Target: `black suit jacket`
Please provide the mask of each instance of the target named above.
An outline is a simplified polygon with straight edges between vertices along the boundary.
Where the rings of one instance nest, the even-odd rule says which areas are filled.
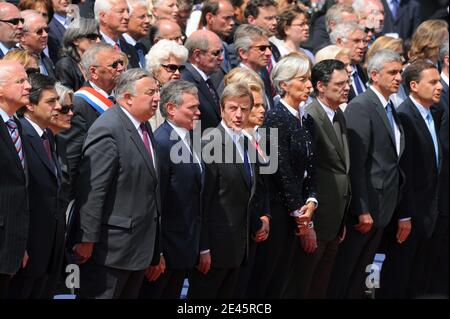
[[[311,41],[311,48],[314,53],[315,53],[326,46],[331,44],[330,39],[329,33],[327,32],[326,25],[326,20],[325,15],[322,15],[315,20],[314,25],[312,29]]]
[[[159,179],[159,160],[156,153],[156,171],[139,133],[131,121],[117,104],[104,113],[92,126],[89,130],[83,148],[83,157],[80,167],[80,175],[77,183],[76,202],[76,209],[80,217],[80,237],[82,242],[95,242],[93,253],[91,258],[96,264],[119,269],[135,271],[143,270],[151,264],[154,252],[159,261],[160,252],[157,248],[158,211],[160,210]],[[152,145],[156,145],[149,123],[146,123]]]
[[[201,126],[202,132],[208,128],[215,128],[220,123],[221,119],[220,107],[214,100],[205,81],[204,81],[202,77],[194,68],[190,63],[187,63],[186,66],[181,75],[181,79],[193,83],[198,89],[198,95],[200,103],[201,118]]]
[[[416,29],[422,21],[420,6],[415,0],[401,0],[396,19],[394,19],[392,15],[388,4],[386,0],[381,0],[384,7],[384,23],[382,31],[382,34],[391,33],[398,33],[400,38],[407,39],[411,37]]]
[[[55,67],[54,64],[50,58],[48,57],[42,52],[41,55],[41,59],[48,73],[48,76],[54,79],[56,79],[55,71]]]
[[[439,170],[436,164],[436,156],[432,138],[424,119],[409,97],[398,107],[398,113],[405,131],[406,142],[405,151],[400,164],[406,176],[406,182],[401,203],[400,208],[408,212],[412,218],[412,228],[415,233],[422,237],[431,237],[438,214],[438,202],[437,197]],[[436,114],[432,113],[434,119],[436,134],[438,134],[440,122]],[[441,151],[439,147],[439,158],[441,163]],[[437,145],[440,146],[439,139]]]
[[[66,86],[76,91],[82,86],[85,81],[82,73],[79,67],[77,62],[72,58],[68,56],[63,56],[56,64],[55,69],[55,73],[56,79]]]
[[[52,61],[56,64],[58,60],[60,51],[62,47],[63,42],[63,38],[66,28],[61,24],[53,17],[48,26],[50,30],[49,31],[48,42],[49,54]]]
[[[358,216],[364,212],[370,212],[374,222],[373,227],[385,227],[391,219],[399,200],[404,179],[404,175],[400,167],[400,160],[405,148],[405,137],[401,123],[395,110],[393,110],[394,119],[400,131],[400,151],[397,155],[394,135],[385,110],[374,91],[369,87],[365,92],[354,98],[348,105],[345,111],[350,150],[350,172],[352,192],[352,197],[349,216],[353,218],[354,225],[358,223]],[[402,215],[398,217],[409,217]],[[400,212],[403,214],[408,212]]]
[[[30,276],[38,277],[56,270],[54,266],[60,263],[53,259],[58,256],[61,257],[61,251],[64,245],[64,231],[57,232],[58,227],[64,227],[65,223],[65,217],[59,207],[59,203],[58,198],[59,194],[60,174],[59,165],[53,155],[53,163],[50,162],[43,145],[41,138],[27,119],[21,117],[20,121],[23,128],[23,139],[25,146],[29,176],[29,181],[28,185],[30,208],[30,218],[29,235],[27,247],[27,251],[30,258],[27,266],[23,270],[23,274]],[[48,131],[50,145],[53,145],[53,135]]]
[[[26,173],[21,164],[7,127],[0,116],[0,168],[1,168],[0,181],[0,274],[15,274],[21,266],[22,261],[26,247],[28,237],[29,221],[29,210],[27,188],[27,180]],[[20,134],[23,138],[19,121],[15,121],[18,125]]]
[[[134,47],[128,43],[126,41],[121,35],[119,38],[119,42],[120,50],[127,55],[128,61],[128,68],[140,68],[138,55]],[[102,41],[105,43],[108,43],[103,39],[102,37]]]
[[[204,137],[205,146],[203,152],[216,157],[211,163],[205,162],[204,207],[204,214],[201,239],[201,250],[210,249],[211,257],[211,268],[238,268],[247,260],[249,240],[249,224],[253,210],[263,206],[264,202],[254,202],[264,197],[255,196],[255,192],[259,191],[260,176],[255,162],[251,162],[253,181],[250,188],[244,166],[234,143],[231,138],[225,131],[220,123],[217,128]],[[249,151],[249,155],[256,152]]]
[[[193,162],[191,152],[166,120],[155,132],[155,138],[157,145],[157,153],[161,162],[165,164],[161,166],[161,215],[162,237],[162,249],[168,269],[186,269],[193,268],[197,263],[200,241],[201,219],[202,215],[201,208],[202,179],[203,175],[197,162]],[[183,160],[179,163],[174,163],[171,159],[171,148],[178,150],[177,154]]]
[[[350,169],[350,159],[345,118],[341,110],[337,108],[336,115],[341,128],[341,139],[343,143],[343,147],[339,144],[334,128],[325,111],[316,99],[312,103],[308,105],[306,111],[314,120],[314,126],[316,150],[316,182],[319,205],[313,216],[316,233],[319,240],[329,241],[336,238],[342,227],[351,197],[349,169]]]
[[[360,78],[362,82],[364,87],[366,87],[366,84],[368,80],[366,74],[360,65],[356,65],[357,71]],[[348,102],[352,101],[351,100],[357,96],[357,95],[353,86],[350,86],[350,89],[348,97]]]
[[[441,103],[432,107],[432,112],[436,113],[436,117],[440,124],[439,130],[439,135],[441,144],[442,156],[442,162],[439,181],[438,206],[439,212],[444,215],[449,216],[449,148],[449,112],[448,103],[445,107],[441,100]]]

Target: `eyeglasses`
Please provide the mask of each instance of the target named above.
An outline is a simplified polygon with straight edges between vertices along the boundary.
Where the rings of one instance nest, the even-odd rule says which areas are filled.
[[[289,26],[296,27],[302,27],[302,28],[310,25],[309,24],[308,22],[302,22],[304,23],[296,24],[292,24]]]
[[[260,45],[258,46],[251,46],[252,48],[256,48],[261,52],[265,52],[268,48],[271,52],[272,50],[272,49],[271,45]]]
[[[90,33],[92,34],[87,34],[80,37],[85,38],[92,41],[95,41],[100,38],[100,35],[95,33]]]
[[[172,38],[167,38],[167,40],[169,40],[179,42],[179,41],[184,43],[184,42],[186,39],[186,37],[182,35],[179,35],[181,36],[177,36]]]
[[[180,73],[184,70],[185,66],[184,65],[168,64],[163,64],[161,65],[167,72],[174,73],[178,70]]]
[[[217,57],[221,56],[222,55],[224,51],[223,49],[219,49],[219,50],[212,51],[202,50],[201,51],[205,53],[210,53],[212,56]]]
[[[23,26],[24,22],[24,18],[11,18],[13,19],[6,20],[0,19],[0,22],[10,23],[11,24],[16,26],[16,24],[17,26],[20,22]]]
[[[117,69],[118,65],[124,66],[124,60],[123,60],[117,59],[119,60],[114,61],[112,64],[104,66],[100,65],[92,65],[95,67],[110,67],[114,69]]]
[[[67,114],[71,111],[73,111],[73,106],[74,108],[73,104],[67,104],[65,105],[61,105],[61,109],[57,111],[62,114]]]
[[[32,74],[35,74],[40,73],[40,69],[38,68],[33,68],[29,67],[31,68],[26,68],[26,70],[25,70],[28,76]]]
[[[375,28],[371,28],[365,27],[364,32],[367,33],[372,32],[370,33],[375,33]]]
[[[38,29],[35,31],[33,32],[39,36],[42,36],[44,31],[48,34],[50,30],[49,27],[45,27]]]

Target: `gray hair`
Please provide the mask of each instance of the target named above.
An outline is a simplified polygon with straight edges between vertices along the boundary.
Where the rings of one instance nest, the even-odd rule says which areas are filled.
[[[291,54],[286,56],[279,60],[273,69],[271,75],[272,80],[276,89],[281,96],[284,96],[286,92],[281,88],[281,82],[287,83],[297,76],[302,76],[306,74],[310,71],[311,67],[311,63],[309,59],[306,55],[295,54]]]
[[[182,105],[183,101],[183,93],[193,94],[194,95],[198,94],[198,90],[196,86],[190,82],[185,81],[181,80],[173,81],[167,83],[162,87],[160,95],[160,101],[159,106],[161,114],[164,118],[168,118],[167,107],[167,103],[171,102],[177,106],[178,109]]]
[[[357,30],[359,30],[363,32],[365,32],[363,27],[355,22],[345,22],[337,25],[334,29],[330,34],[330,40],[332,44],[336,44],[337,43],[337,39],[348,39],[348,36],[352,34]]]
[[[110,0],[96,0],[94,6],[94,14],[95,18],[98,22],[99,18],[99,16],[101,12],[107,12],[111,10],[112,5]],[[127,2],[128,8],[129,6]]]
[[[355,11],[353,7],[348,5],[340,4],[335,4],[328,9],[325,16],[326,22],[326,29],[329,34],[331,31],[330,27],[329,29],[329,24],[330,24],[332,20],[336,25],[343,23],[343,13],[355,13]]]
[[[183,64],[185,64],[187,60],[188,56],[188,50],[183,46],[175,42],[170,40],[162,39],[152,46],[150,50],[146,56],[146,65],[148,70],[154,73],[163,64],[169,60],[171,56],[172,56]]]
[[[99,52],[104,51],[110,50],[114,50],[114,49],[111,45],[104,43],[96,43],[92,45],[91,45],[82,55],[80,63],[85,73],[89,78],[89,68],[94,65],[96,65],[101,62],[97,60],[97,56]]]
[[[195,50],[198,49],[202,51],[207,51],[209,47],[209,41],[207,37],[200,37],[197,36],[193,37],[188,37],[184,45],[185,47],[188,51],[188,58],[190,59],[192,56]]]
[[[241,24],[237,29],[234,36],[234,43],[236,51],[236,54],[239,58],[239,49],[243,49],[244,52],[248,52],[253,42],[259,38],[263,37],[267,37],[267,32],[263,29],[255,25],[247,24]]]
[[[124,72],[119,76],[117,84],[115,88],[114,93],[116,98],[121,98],[127,92],[132,94],[136,94],[135,83],[141,79],[147,77],[152,78],[151,74],[146,71],[139,68],[133,68]]]
[[[241,83],[231,83],[225,87],[220,100],[221,109],[223,109],[225,105],[225,103],[228,99],[236,97],[243,97],[248,96],[250,99],[251,104],[250,107],[251,108],[253,107],[254,103],[253,95],[248,85]]]
[[[74,44],[74,41],[85,36],[89,34],[99,34],[99,30],[97,21],[93,19],[79,18],[76,23],[71,23],[65,32],[63,38],[63,42],[62,55],[70,56],[77,61],[80,61],[80,57],[78,53]]]
[[[21,11],[20,14],[22,18],[24,18],[23,28],[23,32],[28,32],[29,30],[29,24],[30,20],[36,17],[40,17],[43,19],[44,19],[41,14],[37,11],[32,9],[26,9],[28,10]]]
[[[370,78],[370,83],[372,83],[372,80],[370,76],[371,72],[374,71],[379,72],[384,68],[385,64],[392,62],[398,62],[402,63],[402,60],[400,55],[396,52],[392,50],[388,49],[381,49],[377,51],[376,51],[373,56],[369,59],[368,64],[367,71]]]
[[[131,15],[135,7],[141,5],[139,6],[144,6],[148,11],[148,2],[144,0],[126,0],[129,10],[129,14]]]
[[[449,55],[449,43],[448,41],[444,41],[440,48],[439,53],[439,61],[443,62],[444,60],[445,56]]]
[[[62,106],[64,99],[64,97],[68,94],[72,99],[74,93],[73,89],[69,88],[70,87],[65,86],[60,82],[56,82],[54,88],[55,86],[56,91],[59,96],[59,102]]]

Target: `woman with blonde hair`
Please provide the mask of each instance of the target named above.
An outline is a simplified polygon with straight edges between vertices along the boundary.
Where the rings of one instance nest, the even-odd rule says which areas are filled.
[[[366,70],[367,68],[368,62],[370,58],[374,55],[374,53],[382,49],[389,49],[400,54],[403,58],[403,40],[400,38],[396,38],[388,36],[380,36],[374,41],[368,50],[366,54],[364,65],[364,69]]]
[[[16,61],[24,67],[28,75],[34,73],[40,73],[40,70],[38,64],[38,57],[30,52],[24,49],[20,48],[16,48],[14,49],[9,51],[3,58],[3,60],[9,60]]]
[[[442,43],[450,41],[449,40],[448,23],[443,20],[427,20],[421,23],[412,36],[411,48],[409,54],[410,58],[410,62],[420,59],[431,60],[436,66],[439,59],[439,49]]]

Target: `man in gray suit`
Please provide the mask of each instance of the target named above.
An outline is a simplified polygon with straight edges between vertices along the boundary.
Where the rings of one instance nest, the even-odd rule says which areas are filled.
[[[345,236],[345,228],[343,221],[350,199],[350,181],[349,174],[350,162],[345,117],[338,105],[347,102],[350,88],[348,74],[343,63],[337,60],[323,60],[315,65],[312,71],[312,81],[317,98],[307,107],[306,112],[313,117],[316,149],[316,181],[319,204],[313,218],[314,226],[308,230],[307,234],[300,236],[300,241],[302,248],[294,259],[298,266],[293,266],[294,270],[303,269],[300,271],[292,271],[290,283],[285,293],[285,297],[298,298],[325,298],[330,275],[339,244]]]
[[[81,242],[74,246],[74,250],[81,266],[80,296],[84,298],[137,298],[145,274],[149,280],[155,280],[164,268],[163,264],[159,265],[160,253],[158,236],[158,213],[160,205],[158,180],[159,162],[155,150],[156,145],[148,121],[155,113],[159,100],[159,91],[156,81],[146,72],[139,69],[131,69],[120,76],[116,90],[118,103],[103,114],[90,128],[84,144],[76,195],[76,203],[80,218],[80,233]]]

